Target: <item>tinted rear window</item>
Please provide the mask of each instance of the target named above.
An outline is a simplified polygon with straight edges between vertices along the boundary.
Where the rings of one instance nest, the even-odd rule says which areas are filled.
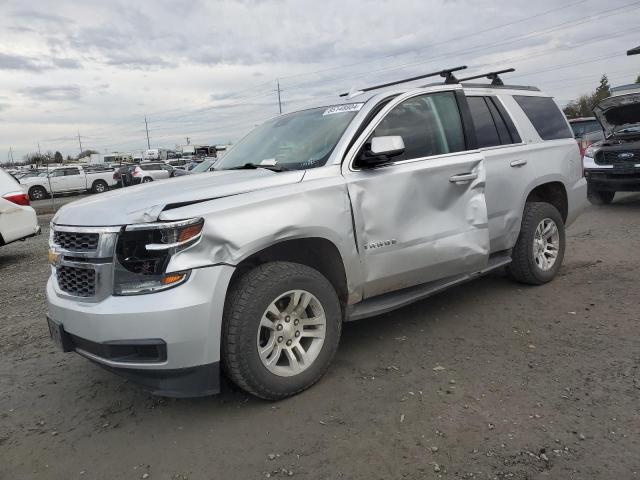
[[[468,97],[468,102],[476,132],[477,142],[479,148],[494,146],[501,144],[497,130],[488,107],[483,97]]]
[[[514,98],[529,119],[540,136],[544,140],[552,140],[566,138],[573,138],[573,134],[570,128],[568,127],[564,116],[551,97],[514,96]]]

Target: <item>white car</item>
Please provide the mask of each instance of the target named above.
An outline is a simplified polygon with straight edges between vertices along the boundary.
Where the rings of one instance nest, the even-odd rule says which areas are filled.
[[[131,174],[133,184],[146,183],[153,181],[165,179],[173,177],[175,168],[173,166],[160,162],[155,162],[145,163],[143,162],[135,168]]]
[[[106,191],[111,187],[118,183],[113,177],[114,172],[110,170],[95,172],[87,171],[81,166],[67,166],[50,169],[35,177],[21,178],[20,183],[24,185],[31,200],[41,200],[52,194],[90,191],[94,193],[102,193]]]
[[[36,235],[41,231],[38,225],[35,210],[29,206],[29,199],[23,187],[10,175],[0,168],[0,246],[1,246]]]

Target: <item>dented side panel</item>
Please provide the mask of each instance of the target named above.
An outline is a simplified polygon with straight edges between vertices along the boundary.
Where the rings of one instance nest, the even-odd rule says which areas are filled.
[[[217,264],[236,265],[251,255],[280,242],[300,238],[321,238],[332,242],[340,253],[345,268],[350,304],[360,300],[362,279],[353,231],[350,206],[346,186],[337,166],[327,166],[319,169],[302,182],[282,188],[272,188],[191,205],[162,212],[160,220],[169,220],[202,216],[205,220],[203,235],[197,244],[173,257],[167,270],[177,271]]]
[[[365,298],[458,274],[481,270],[488,264],[489,242],[487,212],[484,194],[485,184],[485,173],[482,154],[474,151],[458,154],[408,161],[373,170],[353,171],[346,173],[354,214],[365,278],[364,293]],[[451,176],[467,173],[478,174],[476,179],[463,183],[452,183]]]

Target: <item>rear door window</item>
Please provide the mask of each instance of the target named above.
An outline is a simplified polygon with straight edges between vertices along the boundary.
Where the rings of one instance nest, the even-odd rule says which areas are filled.
[[[572,130],[568,126],[564,116],[551,97],[520,96],[514,95],[514,99],[519,105],[533,125],[540,137],[544,140],[553,140],[567,138],[573,138]]]
[[[81,174],[78,168],[69,168],[65,169],[64,175],[66,176],[77,175]]]
[[[501,104],[496,98],[489,96],[471,96],[467,98],[476,133],[479,148],[513,144],[522,142],[513,122]]]
[[[476,133],[478,148],[482,148],[496,146],[502,144],[497,128],[486,101],[484,97],[469,97],[467,98]]]

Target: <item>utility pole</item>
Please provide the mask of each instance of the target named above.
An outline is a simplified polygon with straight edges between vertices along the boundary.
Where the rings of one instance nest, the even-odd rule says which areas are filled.
[[[148,149],[150,149],[150,143],[149,136],[148,125],[146,115],[145,116],[145,124],[147,140],[148,145]]]
[[[79,131],[78,132],[78,138],[80,151],[80,155],[83,151],[81,140],[81,137]]]
[[[281,94],[281,92],[279,80],[279,78],[277,81],[277,89],[278,99],[279,113],[282,114]]]

